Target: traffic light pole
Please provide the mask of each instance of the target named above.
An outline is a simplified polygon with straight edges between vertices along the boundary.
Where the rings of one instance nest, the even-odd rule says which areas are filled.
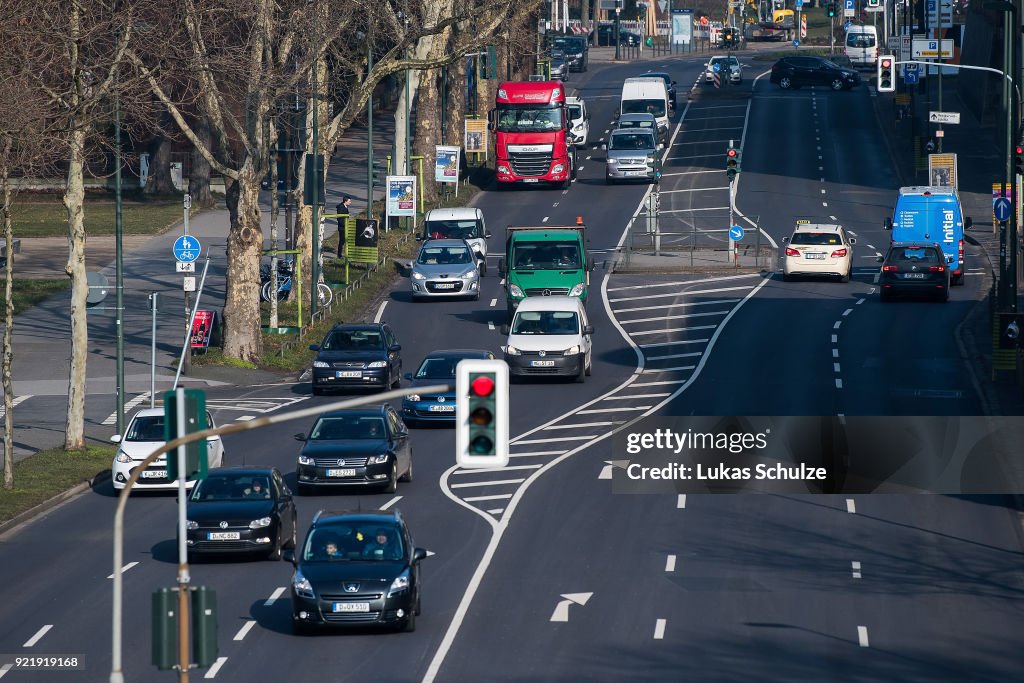
[[[187,555],[186,502],[186,488],[188,467],[187,462],[187,446],[183,444],[178,446],[176,456],[177,460],[178,488],[177,500],[178,504],[177,528],[178,538],[178,572],[177,576],[178,592],[178,654],[179,682],[186,683],[189,679],[189,594],[190,574]],[[176,434],[187,434],[186,420],[187,414],[184,389],[179,388],[175,390],[176,413]],[[168,453],[168,458],[173,457]]]

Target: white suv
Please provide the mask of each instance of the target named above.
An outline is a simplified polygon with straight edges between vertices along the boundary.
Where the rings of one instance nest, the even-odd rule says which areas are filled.
[[[570,133],[575,144],[584,149],[588,144],[590,114],[585,102],[582,98],[576,97],[566,97],[566,106],[569,113],[570,123]]]
[[[166,443],[164,436],[164,408],[150,408],[141,410],[134,415],[128,426],[124,435],[113,435],[110,440],[121,445],[112,463],[112,475],[113,485],[116,490],[123,490],[134,469],[147,457],[162,444]],[[165,490],[178,488],[177,480],[171,481],[167,478],[166,454],[160,456],[141,473],[133,490]],[[223,467],[224,449],[220,435],[206,438],[207,448],[208,468]],[[207,412],[207,428],[216,428],[211,415]],[[188,481],[186,485],[190,488],[195,485],[195,481]]]

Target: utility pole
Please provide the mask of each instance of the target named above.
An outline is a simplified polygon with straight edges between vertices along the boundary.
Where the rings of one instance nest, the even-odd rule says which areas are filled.
[[[116,296],[116,420],[117,434],[124,436],[125,418],[124,412],[125,400],[124,371],[124,297],[122,196],[121,153],[121,127],[119,95],[115,95],[115,248],[116,260],[115,264]]]
[[[368,155],[367,166],[367,207],[366,211],[367,219],[372,219],[373,215],[374,186],[373,183],[373,160],[374,155],[373,132],[373,101],[372,92],[367,102],[368,137],[367,144],[367,151]],[[373,66],[373,53],[372,28],[369,28],[367,36],[367,74],[371,73]]]

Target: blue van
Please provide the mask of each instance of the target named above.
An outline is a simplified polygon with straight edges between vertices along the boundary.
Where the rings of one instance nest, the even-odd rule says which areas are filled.
[[[891,242],[924,242],[937,243],[941,246],[951,272],[953,285],[964,285],[964,231],[972,226],[971,218],[964,218],[960,201],[955,188],[947,186],[912,186],[900,188],[893,217],[885,219],[883,226],[886,230],[891,230]]]

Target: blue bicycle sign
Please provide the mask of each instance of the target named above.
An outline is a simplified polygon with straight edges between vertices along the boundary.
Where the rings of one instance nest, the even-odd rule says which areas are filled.
[[[201,245],[198,239],[189,235],[183,235],[175,240],[173,247],[173,254],[178,261],[189,263],[194,262],[199,258],[201,251]]]

